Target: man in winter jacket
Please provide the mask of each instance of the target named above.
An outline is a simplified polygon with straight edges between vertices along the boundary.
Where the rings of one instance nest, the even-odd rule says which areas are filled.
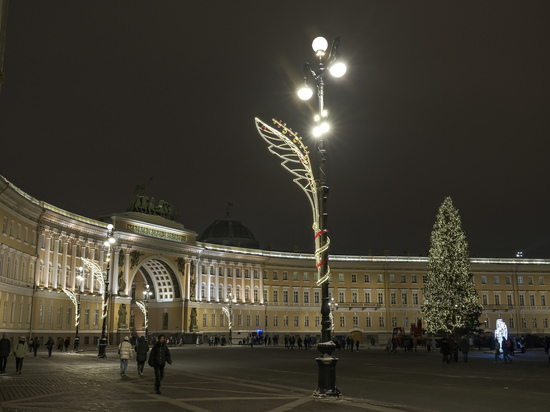
[[[155,390],[156,394],[161,394],[160,389],[162,378],[163,380],[165,363],[173,364],[172,363],[170,352],[166,342],[165,336],[162,334],[158,336],[157,343],[153,347],[150,354],[148,362],[149,366],[154,367],[155,373]]]
[[[6,367],[7,359],[11,351],[11,342],[7,337],[7,333],[5,332],[4,331],[2,339],[0,339],[0,374],[2,374],[6,373]]]
[[[135,351],[137,352],[136,356],[137,362],[138,375],[142,376],[145,362],[147,359],[147,353],[149,350],[149,346],[146,341],[144,336],[141,336],[135,346]]]
[[[121,373],[120,371],[122,377],[126,376],[126,372],[128,365],[128,360],[133,358],[133,350],[132,346],[129,341],[129,336],[125,336],[123,342],[121,342],[118,348],[118,351],[120,355],[120,365]]]

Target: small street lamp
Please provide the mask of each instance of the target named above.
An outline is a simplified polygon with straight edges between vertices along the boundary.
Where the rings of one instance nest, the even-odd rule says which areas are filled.
[[[84,268],[81,266],[77,269],[79,270],[79,274],[76,278],[78,282],[78,287],[76,295],[76,302],[77,300],[76,309],[77,314],[76,316],[77,320],[76,325],[76,330],[74,342],[74,352],[78,352],[79,348],[79,325],[80,311],[82,288],[82,283],[85,279],[83,275]]]
[[[106,331],[107,323],[108,307],[107,303],[110,298],[110,294],[108,289],[109,285],[109,275],[111,263],[111,252],[112,246],[116,241],[114,234],[114,227],[111,223],[107,227],[107,238],[103,245],[107,248],[107,260],[106,258],[107,266],[106,275],[104,279],[103,295],[102,316],[103,319],[101,337],[99,343],[98,357],[102,358],[106,358],[106,350],[107,342]]]
[[[145,330],[145,336],[147,342],[148,340],[148,303],[149,299],[153,294],[154,293],[150,290],[150,286],[149,284],[145,284],[145,290],[143,291],[145,306],[144,316]]]
[[[228,319],[229,333],[229,343],[231,347],[232,345],[232,304],[233,300],[232,295],[230,292],[228,295],[228,305],[223,307],[222,309]]]

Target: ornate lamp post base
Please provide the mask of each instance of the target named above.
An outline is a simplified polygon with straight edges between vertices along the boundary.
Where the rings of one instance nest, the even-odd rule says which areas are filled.
[[[338,359],[331,354],[335,350],[336,346],[332,341],[320,343],[318,346],[318,350],[323,354],[316,359],[319,371],[318,376],[318,388],[314,391],[313,396],[318,397],[339,397],[341,393],[336,386],[336,374],[335,370]]]

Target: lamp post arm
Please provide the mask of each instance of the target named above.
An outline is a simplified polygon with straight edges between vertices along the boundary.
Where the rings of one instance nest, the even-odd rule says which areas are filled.
[[[63,288],[63,290],[71,300],[73,303],[75,307],[75,327],[79,325],[79,321],[80,315],[78,308],[78,304],[77,295],[72,291],[65,288]]]

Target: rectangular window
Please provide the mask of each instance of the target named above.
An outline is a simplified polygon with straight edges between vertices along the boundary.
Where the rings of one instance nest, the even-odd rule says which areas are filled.
[[[294,316],[294,327],[299,327],[299,316]]]
[[[494,284],[497,285],[499,284],[499,276],[494,276]]]
[[[423,277],[423,283],[427,283],[427,275],[423,275],[422,279]]]
[[[86,308],[84,312],[84,324],[85,326],[89,326],[90,324],[90,309]]]
[[[257,269],[254,269],[253,273],[254,279],[259,279],[259,273]]]
[[[243,319],[242,314],[238,314],[238,326],[241,327],[243,326]]]
[[[212,318],[211,321],[211,326],[214,327],[216,326],[216,318],[217,318],[215,313],[212,313],[211,318]]]
[[[221,315],[220,313],[220,319],[219,317],[220,323],[220,327],[225,327],[225,321],[226,315],[222,313]]]
[[[339,273],[339,282],[344,282],[344,275],[343,273]]]
[[[278,280],[278,271],[273,271],[273,280]]]
[[[293,303],[299,303],[299,292],[298,290],[294,290],[293,293]]]
[[[283,280],[286,280],[284,281],[288,280],[288,272],[284,271],[283,274]]]
[[[384,302],[383,296],[383,292],[378,292],[378,304],[383,304]]]
[[[247,316],[247,327],[251,327],[251,316],[249,313]]]
[[[343,328],[345,327],[345,318],[344,316],[340,316],[340,327]]]
[[[539,285],[544,285],[544,278],[545,277],[541,276],[539,278]]]
[[[406,275],[403,275],[402,273],[401,278],[401,283],[406,283]]]
[[[546,328],[544,329],[548,328],[548,318],[544,317],[546,318],[543,318],[543,328]]]
[[[45,309],[44,305],[41,305],[39,309],[39,323],[40,325],[44,325],[45,319],[44,320],[45,314]],[[7,302],[5,302],[4,308],[5,312],[4,314],[4,318],[6,317],[7,309]]]
[[[409,328],[409,324],[408,317],[404,317],[403,320],[403,325],[405,329]]]
[[[506,283],[507,285],[511,285],[511,278],[510,276],[506,276]]]
[[[383,283],[383,276],[382,274],[378,274],[377,276],[378,280],[378,283]]]
[[[318,304],[319,302],[320,304],[320,292],[318,291],[314,291],[314,303]]]
[[[528,328],[527,327],[527,323],[525,318],[522,318],[521,321],[521,327],[524,329]]]
[[[484,305],[488,305],[488,298],[487,294],[484,293],[482,296],[482,304]]]
[[[358,318],[357,316],[353,316],[352,321],[353,319],[353,325],[354,327],[358,327]]]
[[[273,292],[273,302],[276,303],[278,302],[278,292],[279,291],[275,290]]]
[[[370,316],[367,316],[366,319],[366,326],[367,328],[371,328],[372,326],[372,320]]]
[[[534,285],[533,277],[531,276],[529,276],[528,279],[528,284],[530,285]]]
[[[519,305],[521,306],[525,306],[525,299],[524,295],[521,295],[520,293],[519,298]]]
[[[395,292],[391,292],[390,295],[390,303],[391,305],[395,305],[396,303],[396,294]]]
[[[309,302],[309,291],[304,291],[303,294],[303,302],[304,304],[308,304]]]
[[[321,316],[317,315],[315,317],[315,327],[319,327],[320,325],[320,317]]]
[[[370,274],[366,274],[364,275],[365,279],[364,282],[366,283],[370,283]]]
[[[389,275],[390,281],[390,283],[395,283],[395,274],[391,274]]]
[[[245,278],[248,279],[250,278],[250,273],[249,269],[244,269]]]
[[[283,327],[288,327],[289,325],[289,317],[288,315],[284,315],[283,320]]]
[[[241,270],[238,268],[235,269],[236,278],[241,278]]]
[[[268,279],[268,274],[267,270],[264,270],[263,273],[263,279],[266,280]]]
[[[345,293],[343,292],[339,292],[339,303],[344,303],[345,301]]]
[[[412,278],[411,283],[416,284],[417,282],[417,275],[412,275]]]
[[[99,309],[95,309],[94,312],[94,326],[98,326],[99,324],[99,320],[100,316]]]
[[[67,308],[66,317],[66,324],[68,325],[72,325],[73,320],[72,315],[72,308],[70,307]],[[28,323],[30,323],[29,321]]]
[[[513,302],[512,295],[508,294],[507,297],[507,305],[509,306],[513,306]]]
[[[514,323],[514,319],[515,318],[511,317],[509,319],[509,326],[512,330],[513,329],[515,328]]]
[[[295,281],[299,281],[299,276],[298,272],[293,272],[293,280]]]
[[[304,272],[303,277],[304,275],[304,282],[309,282],[309,274],[308,272]]]
[[[353,273],[352,276],[352,283],[356,283],[357,281],[357,274]]]
[[[486,280],[486,276],[481,276],[481,284],[485,284],[487,283]]]
[[[371,293],[369,292],[365,292],[364,297],[365,295],[365,303],[371,303]]]
[[[392,317],[391,321],[392,327],[393,328],[397,327],[397,317],[393,316]]]
[[[530,301],[530,306],[534,307],[535,305],[535,297],[534,295],[530,295],[529,297]]]
[[[534,318],[533,316],[532,321],[533,328],[536,328],[534,329],[538,328],[537,318],[535,316]]]
[[[379,317],[379,326],[380,328],[384,328],[384,317],[385,316],[381,315]]]
[[[523,285],[523,276],[519,276],[517,277],[518,285]]]
[[[278,327],[278,315],[274,315],[273,318],[273,325],[274,327]]]
[[[354,291],[352,293],[352,303],[357,303],[358,301],[358,293]]]
[[[541,301],[541,306],[544,306],[542,307],[546,306],[546,300],[545,295],[541,295],[540,299]]]
[[[284,290],[286,291],[283,291],[283,303],[288,303],[288,291]]]
[[[207,325],[207,315],[205,312],[203,315],[203,319],[202,323],[203,327],[206,327]]]
[[[500,305],[500,295],[495,295],[495,305]]]
[[[308,327],[310,326],[309,315],[305,315],[304,320],[304,327]]]
[[[407,305],[407,294],[406,292],[402,292],[402,297],[401,295],[402,299],[401,298],[402,302],[403,305]]]
[[[414,305],[418,305],[419,303],[418,294],[417,292],[413,292],[412,296],[413,298],[413,303]]]
[[[58,327],[62,327],[63,319],[63,309],[62,307],[58,307],[57,314],[57,325]]]

